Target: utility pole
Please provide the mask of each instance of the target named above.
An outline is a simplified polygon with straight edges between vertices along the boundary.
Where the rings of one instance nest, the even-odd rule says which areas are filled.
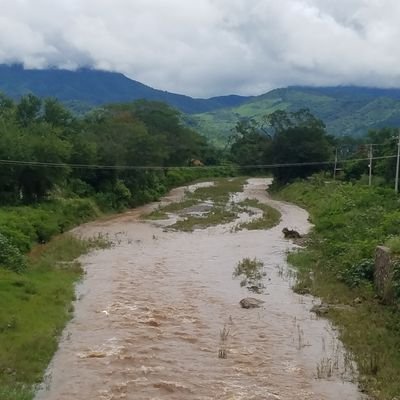
[[[372,168],[373,150],[373,146],[371,143],[369,146],[369,186],[373,185],[372,184]]]
[[[399,177],[400,159],[400,128],[399,130],[398,138],[398,142],[397,161],[396,169],[395,188],[395,193],[397,194],[399,190]]]
[[[337,162],[338,164],[338,149],[336,146],[335,157],[334,169],[333,174],[333,179],[336,180]]]

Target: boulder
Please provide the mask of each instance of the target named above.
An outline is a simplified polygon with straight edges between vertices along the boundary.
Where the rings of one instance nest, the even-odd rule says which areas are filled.
[[[264,302],[264,301],[254,298],[245,298],[240,301],[240,303],[241,307],[246,309],[255,308],[259,308]]]

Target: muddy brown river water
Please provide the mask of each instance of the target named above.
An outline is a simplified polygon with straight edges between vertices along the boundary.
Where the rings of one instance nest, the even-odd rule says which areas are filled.
[[[243,192],[235,197],[235,201],[250,197],[272,205],[282,213],[281,224],[267,231],[234,231],[231,224],[186,233],[166,230],[163,222],[140,221],[142,213],[151,211],[155,205],[146,206],[105,221],[94,222],[75,229],[75,233],[84,236],[106,234],[116,242],[112,248],[93,252],[81,259],[87,274],[77,288],[78,298],[73,319],[66,328],[58,350],[49,368],[44,387],[37,394],[36,400],[112,400],[116,399],[249,400],[308,400],[356,400],[362,398],[352,380],[355,374],[352,362],[345,353],[335,331],[326,320],[318,319],[309,309],[319,301],[309,296],[301,296],[292,292],[293,277],[285,261],[287,252],[296,246],[282,237],[282,227],[291,227],[305,234],[310,228],[307,212],[295,206],[270,200],[265,193],[269,179],[250,179]],[[231,276],[237,263],[245,257],[257,258],[265,263],[265,287],[264,294],[252,294]],[[249,296],[264,300],[262,308],[246,310],[240,307],[239,300]],[[217,358],[221,344],[220,332],[225,327],[228,334],[226,343],[227,359]],[[175,189],[163,203],[183,198],[184,189]]]

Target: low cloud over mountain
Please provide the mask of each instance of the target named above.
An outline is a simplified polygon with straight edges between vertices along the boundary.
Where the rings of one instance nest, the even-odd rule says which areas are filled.
[[[248,94],[262,93],[272,88],[296,84],[328,85],[349,84],[387,87],[400,86],[398,43],[400,39],[400,3],[396,0],[280,0],[201,0],[197,1],[169,0],[60,0],[56,2],[49,0],[0,0],[0,63],[22,62],[26,67],[43,68],[49,66],[74,69],[80,66],[86,66],[125,73],[130,77],[155,87],[175,92],[204,97],[229,93]]]

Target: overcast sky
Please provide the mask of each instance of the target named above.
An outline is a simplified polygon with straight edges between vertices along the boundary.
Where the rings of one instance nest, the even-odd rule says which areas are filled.
[[[81,66],[87,66],[121,72],[132,78],[157,88],[201,97],[233,93],[242,94],[259,94],[274,88],[297,84],[328,85],[348,84],[391,87],[400,87],[400,0],[0,0],[0,63],[23,62],[26,67],[42,68],[50,65],[71,69]]]

